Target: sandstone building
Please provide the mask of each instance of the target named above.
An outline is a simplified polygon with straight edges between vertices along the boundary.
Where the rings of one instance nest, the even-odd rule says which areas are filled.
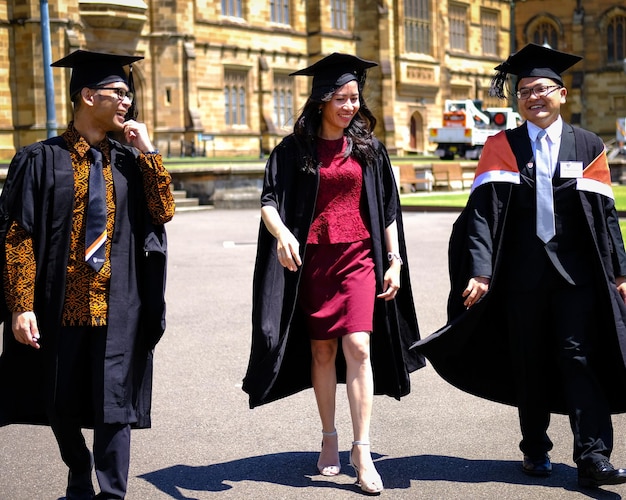
[[[623,1],[607,0],[562,0],[556,1],[534,0],[516,0],[515,21],[517,46],[529,42],[548,43],[552,48],[581,55],[585,58],[568,72],[565,83],[568,88],[568,103],[564,108],[572,123],[594,131],[606,140],[615,137],[617,117],[626,117],[626,69],[625,65],[626,51],[626,5]]]
[[[626,10],[616,1],[584,2],[531,0],[186,0],[48,0],[52,61],[80,49],[141,55],[146,58],[133,66],[140,117],[149,127],[160,150],[168,155],[203,154],[210,156],[257,156],[267,153],[290,129],[308,94],[310,82],[305,77],[288,77],[289,73],[335,51],[353,53],[380,63],[370,72],[365,93],[368,104],[379,120],[376,133],[392,153],[405,155],[429,150],[427,128],[440,125],[444,99],[480,99],[487,105],[503,105],[487,95],[494,66],[508,55],[512,47],[539,38],[557,42],[557,48],[586,55],[585,66],[572,73],[572,119],[605,135],[614,133],[614,115],[626,115],[626,80],[622,66]],[[0,6],[0,159],[10,158],[20,146],[45,138],[51,126],[46,108],[40,0],[5,0]],[[53,68],[55,131],[60,133],[71,118],[71,106],[67,94],[69,70]],[[517,29],[514,40],[509,36],[513,23]]]

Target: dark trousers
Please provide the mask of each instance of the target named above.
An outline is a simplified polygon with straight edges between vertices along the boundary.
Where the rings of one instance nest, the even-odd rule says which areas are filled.
[[[85,410],[91,411],[91,415],[88,420],[94,420],[93,462],[101,492],[94,498],[103,499],[123,499],[126,494],[130,455],[130,424],[104,424],[103,419],[104,379],[103,373],[106,332],[106,327],[85,328],[75,327],[62,328],[59,336],[57,374],[57,383],[54,402],[49,415],[52,429],[58,443],[62,459],[75,476],[91,470],[92,464],[92,454],[86,444],[82,431],[85,420]],[[90,405],[85,401],[91,401]]]
[[[538,288],[530,292],[517,293],[509,291],[507,307],[510,335],[510,345],[517,378],[520,423],[522,435],[520,447],[523,453],[532,457],[541,456],[553,447],[547,433],[550,417],[549,387],[555,383],[563,385],[574,440],[573,459],[578,465],[610,457],[613,445],[613,431],[611,418],[604,390],[588,361],[588,355],[596,338],[594,326],[594,316],[597,312],[596,295],[592,287],[568,285],[554,270],[549,269]],[[548,373],[556,373],[559,380],[553,380]],[[545,367],[556,368],[547,372]]]

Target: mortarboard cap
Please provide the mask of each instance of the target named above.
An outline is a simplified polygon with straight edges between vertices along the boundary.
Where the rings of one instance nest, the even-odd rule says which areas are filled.
[[[114,54],[94,52],[82,50],[78,50],[51,64],[54,67],[61,67],[72,68],[72,73],[69,86],[69,91],[71,98],[84,87],[94,88],[116,82],[123,82],[127,84],[132,92],[132,77],[127,75],[124,69],[124,66],[130,65],[134,62],[143,59],[143,56],[120,55]]]
[[[517,52],[511,55],[502,63],[494,68],[498,72],[493,78],[490,91],[490,95],[504,98],[504,83],[508,74],[517,75],[518,79],[529,77],[544,77],[552,79],[558,84],[563,85],[561,73],[580,61],[582,57],[555,50],[538,44],[530,43]]]
[[[320,100],[325,95],[336,90],[351,81],[357,81],[361,89],[365,80],[365,70],[372,67],[377,66],[376,62],[366,60],[350,54],[334,53],[327,56],[308,67],[289,74],[292,76],[302,75],[313,77],[311,97],[316,100]]]

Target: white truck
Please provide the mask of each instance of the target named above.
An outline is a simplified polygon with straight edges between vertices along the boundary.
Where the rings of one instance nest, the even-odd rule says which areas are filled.
[[[614,140],[609,141],[606,143],[607,149],[607,154],[610,159],[614,159],[619,156],[623,156],[626,155],[626,117],[622,117],[616,119],[616,136]]]
[[[446,100],[442,127],[429,128],[429,142],[436,144],[435,155],[443,159],[453,159],[455,155],[467,159],[478,159],[487,138],[504,129],[516,128],[522,121],[521,116],[510,107],[496,107],[483,110],[473,100]]]

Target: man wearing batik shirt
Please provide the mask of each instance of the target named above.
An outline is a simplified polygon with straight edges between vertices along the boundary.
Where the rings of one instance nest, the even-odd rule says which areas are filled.
[[[43,423],[51,426],[69,472],[66,494],[67,499],[122,499],[126,494],[130,452],[130,427],[150,427],[151,382],[153,349],[164,331],[166,250],[165,224],[173,217],[174,203],[170,187],[171,179],[151,141],[145,125],[126,117],[133,100],[132,81],[123,68],[141,58],[77,51],[52,65],[73,68],[69,92],[74,105],[74,119],[62,135],[27,147],[17,153],[11,165],[0,204],[8,228],[4,245],[5,348],[0,361],[0,423]],[[94,427],[93,453],[87,446],[81,428]],[[32,383],[24,387],[13,382],[19,373],[27,372]],[[96,496],[91,477],[94,466],[100,490]],[[123,138],[125,145],[112,139],[112,133]],[[93,242],[88,239],[95,229],[97,236]]]

